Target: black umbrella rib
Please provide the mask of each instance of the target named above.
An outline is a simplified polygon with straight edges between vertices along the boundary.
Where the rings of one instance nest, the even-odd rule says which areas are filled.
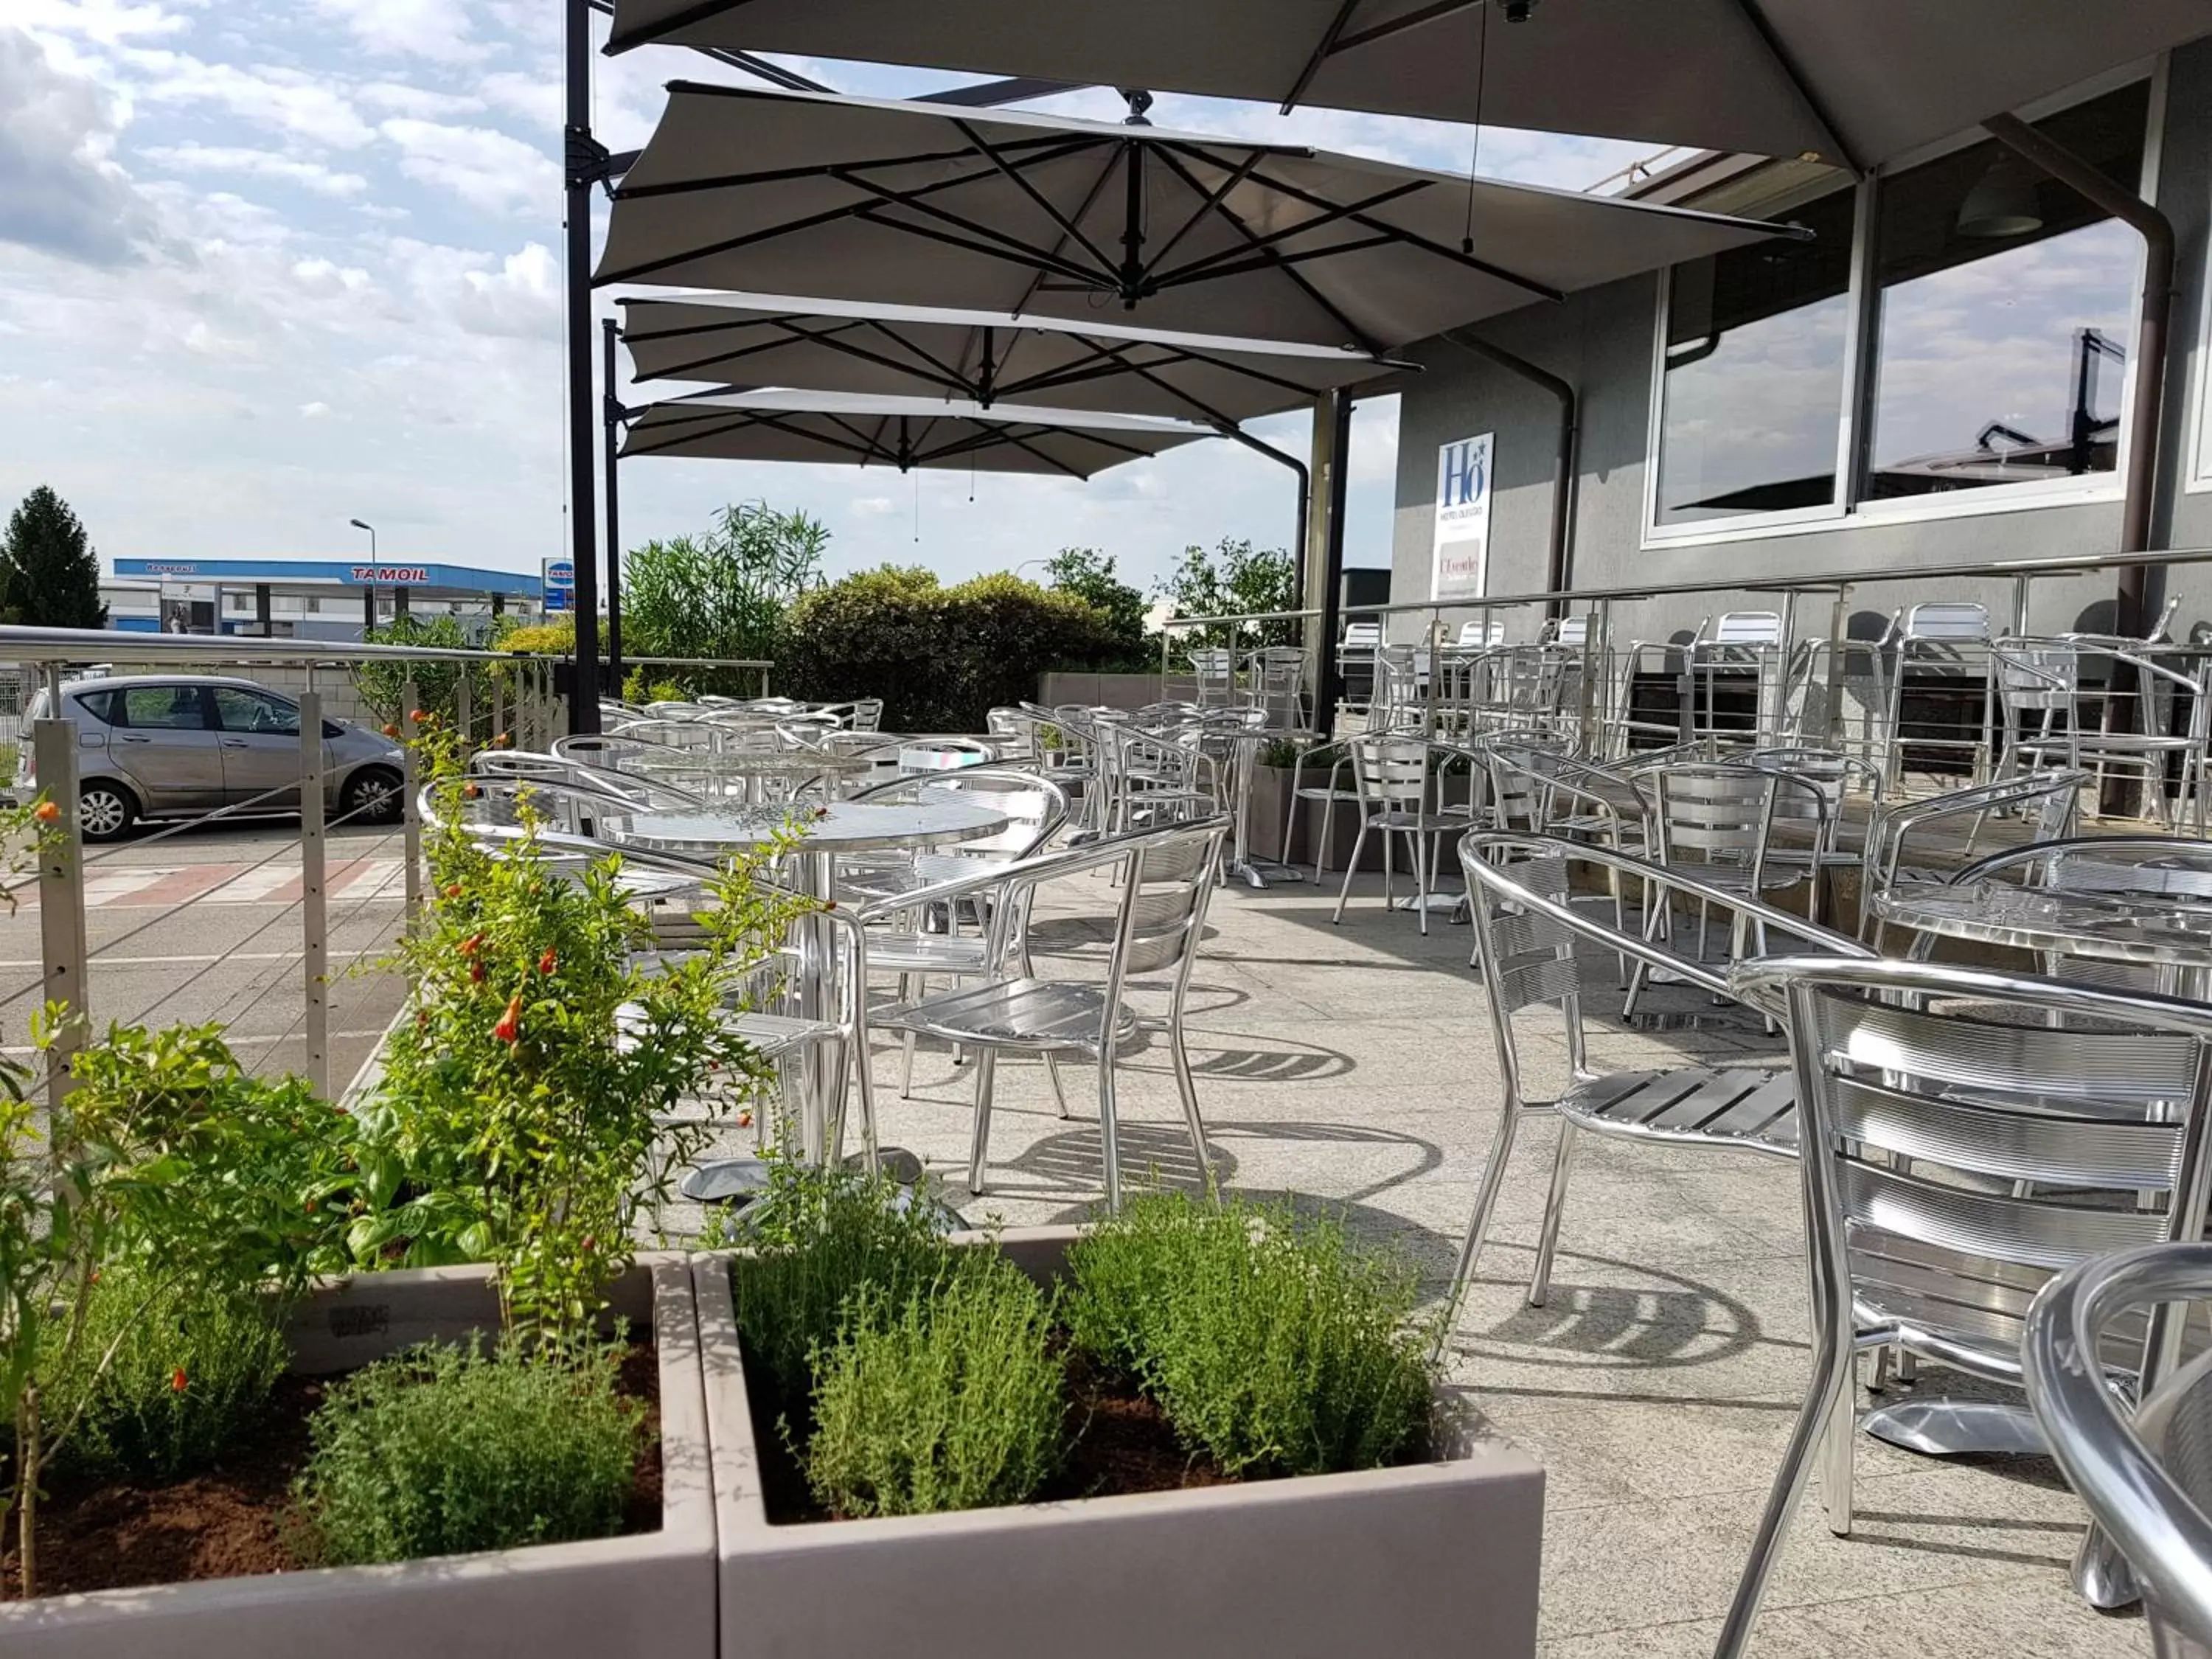
[[[826,329],[817,334],[782,318],[763,318],[743,327],[760,326],[781,330],[781,334],[768,338],[729,343],[705,356],[689,360],[656,371],[654,378],[681,378],[710,365],[737,362],[761,353],[779,350],[799,339],[834,347],[833,335],[842,329]],[[672,331],[641,337],[655,341],[721,332],[732,326],[723,322]]]
[[[954,125],[965,138],[1057,225],[1066,237],[1073,237],[1103,269],[1111,269],[1111,262],[1076,223],[1066,217],[1025,177],[1019,167],[1011,164],[965,120],[956,120]],[[1036,158],[1030,157],[1028,163],[1034,166]]]
[[[957,368],[923,347],[921,343],[901,333],[880,319],[870,319],[864,325],[868,331],[882,335],[936,374],[942,386],[960,392],[971,398],[980,397],[980,386],[965,377]],[[858,348],[840,346],[856,355],[911,374],[918,372],[910,366],[902,366],[896,360]]]
[[[1127,349],[1106,343],[1103,349],[1121,363],[1126,371],[1197,410],[1210,422],[1233,428],[1237,424],[1224,414],[1158,374],[1152,368],[1130,361]]]
[[[1229,172],[1217,189],[1206,195],[1199,206],[1176,231],[1155,250],[1152,262],[1155,269],[1188,233],[1219,209],[1231,193],[1248,178],[1268,150],[1256,147],[1248,151],[1244,161]]]
[[[1026,376],[999,389],[1001,396],[1015,397],[1064,386],[1087,382],[1125,371],[1126,365],[1119,362],[1096,337],[1072,334],[1059,337],[1079,341],[1085,349],[1085,354],[1058,367]]]
[[[979,252],[988,252],[1081,280],[1098,281],[1103,274],[1024,241],[1014,235],[919,200],[910,192],[903,192],[851,174],[842,168],[832,170],[831,175],[848,185],[878,197],[878,203],[858,215],[890,228],[931,235],[924,228],[884,217],[880,209],[891,206],[908,207],[999,246],[993,249],[936,233],[936,238]]]
[[[847,434],[860,447],[864,458],[884,458],[904,469],[903,460],[897,451],[885,448],[881,441],[881,434],[891,417],[888,416],[878,416],[873,435],[863,430],[841,415],[829,412],[823,416],[828,424]]]
[[[630,434],[630,453],[641,456],[663,453],[669,449],[718,437],[744,429],[757,422],[750,416],[741,415],[732,417],[727,410],[716,410],[715,416],[720,417],[720,423],[708,432],[685,431],[676,434],[665,443],[650,444],[652,434],[667,426],[688,423],[673,421],[655,421],[649,426],[633,426]]]
[[[1239,374],[1287,392],[1311,397],[1321,387],[1259,368],[1249,362],[1199,349],[1182,348],[1181,356],[1189,362],[1206,365]]]
[[[1334,44],[1331,55],[1340,54],[1486,3],[1486,0],[1434,0],[1432,3],[1340,38]]]
[[[972,152],[964,149],[849,163],[811,163],[808,165],[666,181],[661,184],[620,185],[611,192],[614,200],[631,200],[811,179],[832,174],[838,166],[874,167],[933,164],[971,159]],[[939,182],[938,189],[990,177],[988,172],[980,172],[958,179]]]
[[[1073,217],[1079,222],[1088,215],[1113,175],[1117,157],[1121,152],[1118,149],[1109,153],[1108,161],[1078,207]],[[1041,268],[1034,276],[1029,286],[1012,309],[1016,315],[1022,313],[1044,282],[1047,273]],[[1054,251],[1057,254],[1060,247],[1057,244]]]
[[[714,19],[749,3],[750,0],[696,0],[695,3],[677,11],[648,27],[629,33],[619,49],[625,52],[633,48],[658,42],[694,25]]]
[[[1151,280],[1164,285],[1192,280],[1206,267],[1236,258],[1261,248],[1273,247],[1292,238],[1346,219],[1366,224],[1362,216],[1372,209],[1429,187],[1427,179],[1408,180],[1353,203],[1341,204],[1297,224],[1285,227],[1260,236],[1255,248],[1224,250],[1199,257],[1172,270],[1160,271],[1156,262],[1147,274]]]
[[[1269,250],[1279,272],[1346,333],[1346,337],[1370,353],[1379,350],[1379,345],[1292,266],[1280,263],[1280,256]],[[1163,161],[1195,191],[1201,188],[1173,146],[1163,145],[1158,152]],[[1258,235],[1224,201],[1214,210],[1237,233],[1249,242],[1257,242]]]
[[[1736,8],[1762,43],[1774,67],[1780,73],[1805,113],[1817,125],[1853,176],[1864,178],[1868,169],[1841,136],[1827,109],[1811,87],[1794,54],[1779,38],[1756,0],[1735,0]]]
[[[1401,227],[1370,218],[1362,212],[1347,216],[1354,224],[1485,274],[1554,302],[1565,301],[1565,292]],[[1333,205],[1327,199],[1255,172],[1255,178],[1261,183],[1307,205],[1325,210]],[[1423,188],[1433,187],[1428,180],[1419,181]]]
[[[1352,16],[1360,5],[1362,0],[1342,0],[1340,6],[1306,60],[1293,84],[1285,94],[1279,108],[1279,114],[1287,116],[1295,108],[1323,63],[1337,48],[1340,38]]]
[[[1042,252],[1016,242],[1012,247],[975,241],[921,224],[908,222],[883,216],[884,204],[869,204],[854,215],[879,227],[953,246],[975,253],[1006,261],[1040,273],[1059,272],[1067,277],[1086,292],[1100,289],[1103,280],[1097,274],[1047,255]]]

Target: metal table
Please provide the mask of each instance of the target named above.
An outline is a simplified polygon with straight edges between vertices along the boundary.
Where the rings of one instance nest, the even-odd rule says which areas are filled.
[[[2185,898],[2028,888],[1993,878],[1960,884],[1925,882],[1902,883],[1875,896],[1874,911],[1881,920],[1917,931],[1911,955],[1923,958],[1937,938],[1951,938],[2032,951],[2044,957],[2075,957],[2155,968],[2162,992],[2204,1000],[2212,988],[2212,903],[2193,903]],[[1886,1405],[1865,1413],[1861,1426],[1883,1441],[1927,1454],[1985,1453],[2045,1454],[2048,1443],[2025,1403],[1931,1397]]]
[[[1208,738],[1224,738],[1232,744],[1232,798],[1235,802],[1233,839],[1228,874],[1243,878],[1255,890],[1265,890],[1270,880],[1303,882],[1303,872],[1277,860],[1254,856],[1249,846],[1249,821],[1261,747],[1271,741],[1319,738],[1320,734],[1306,728],[1228,728],[1207,733]]]
[[[903,804],[839,802],[817,809],[757,805],[635,812],[609,819],[603,832],[611,842],[704,857],[757,848],[796,823],[805,833],[793,855],[799,890],[817,901],[833,898],[836,858],[854,853],[944,847],[984,838],[1012,823],[1010,814],[975,799],[950,794]],[[815,1045],[802,1059],[803,1153],[817,1162],[828,1157],[827,1108],[844,1089],[843,1054]],[[801,957],[795,978],[799,1015],[808,1019],[824,1019],[835,1001],[836,947],[827,923],[803,919],[797,929]],[[689,1198],[711,1200],[747,1198],[763,1185],[759,1159],[744,1158],[702,1163],[685,1178],[682,1189]],[[919,1163],[894,1148],[879,1154],[892,1165],[909,1164],[918,1173]]]

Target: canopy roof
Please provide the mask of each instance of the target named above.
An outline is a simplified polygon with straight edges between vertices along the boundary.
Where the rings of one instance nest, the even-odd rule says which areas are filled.
[[[1234,423],[1308,404],[1317,393],[1413,367],[1334,347],[1277,344],[1200,335],[1151,332],[1103,320],[1080,324],[1002,313],[701,293],[672,299],[626,297],[623,331],[639,380],[674,380],[859,393],[951,398],[994,407],[1044,402],[1066,407]]]
[[[999,408],[915,398],[856,397],[796,391],[701,393],[634,409],[621,456],[664,455],[682,458],[819,463],[1037,474],[1086,478],[1111,466],[1216,435],[1210,428],[1181,422],[1077,410]]]
[[[1451,175],[1292,146],[1009,112],[678,82],[653,137],[617,191],[598,279],[986,309],[1091,320],[1112,306],[1124,324],[1381,351],[1533,302],[1778,234],[1778,227],[1678,209]]]
[[[1534,0],[1523,22],[1476,0],[616,0],[610,52],[657,41],[937,67],[979,73],[1295,103],[1814,159],[1862,170],[2100,73],[2212,32],[2205,0]]]

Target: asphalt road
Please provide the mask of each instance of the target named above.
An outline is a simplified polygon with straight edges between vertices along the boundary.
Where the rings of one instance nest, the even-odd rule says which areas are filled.
[[[242,1065],[261,1074],[305,1070],[302,929],[297,819],[276,818],[187,827],[156,840],[146,830],[125,842],[87,849],[88,1000],[95,1024],[222,1022]],[[326,873],[331,1087],[343,1091],[402,1003],[402,981],[381,963],[399,933],[404,914],[404,851],[398,827],[339,826],[329,831]],[[39,1005],[42,962],[40,909],[34,892],[11,915],[0,908],[0,1042],[11,1054],[27,1053],[30,1017]]]

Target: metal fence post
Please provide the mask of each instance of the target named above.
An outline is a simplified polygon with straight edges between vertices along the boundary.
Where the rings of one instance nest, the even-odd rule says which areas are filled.
[[[330,1097],[325,812],[322,729],[322,699],[310,664],[300,703],[301,908],[302,911],[305,1074],[319,1096]]]
[[[462,754],[465,757],[473,747],[471,684],[472,665],[465,661],[460,666],[456,681],[456,726]]]
[[[403,693],[403,812],[405,913],[410,927],[419,915],[422,904],[422,851],[421,823],[416,801],[418,785],[416,744],[417,727],[414,717],[416,703],[416,681],[410,669],[404,683]]]
[[[495,746],[503,729],[503,700],[505,665],[494,666],[489,676],[491,697],[489,741]]]
[[[73,1085],[70,1073],[70,1057],[82,1046],[88,1026],[88,994],[86,984],[88,951],[76,757],[76,732],[75,722],[52,714],[32,723],[35,774],[44,795],[58,808],[59,817],[39,857],[38,870],[45,1002],[66,1004],[70,1015],[52,1035],[47,1054],[47,1097],[50,1110],[57,1108]],[[58,699],[50,692],[47,708],[58,710]]]

